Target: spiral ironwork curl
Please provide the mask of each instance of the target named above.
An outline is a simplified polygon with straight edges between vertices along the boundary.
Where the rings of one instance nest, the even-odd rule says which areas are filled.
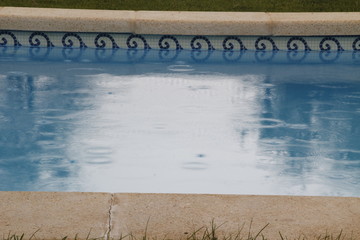
[[[222,45],[224,50],[234,50],[235,47],[232,41],[232,40],[235,41],[239,44],[239,48],[236,50],[244,51],[242,50],[247,50],[247,49],[241,40],[241,39],[235,36],[228,36],[223,40]]]
[[[35,47],[39,47],[42,43],[40,39],[39,40],[39,36],[43,37],[46,41],[46,47],[54,47],[54,45],[50,40],[50,39],[47,34],[46,34],[43,32],[33,32],[29,37],[29,42],[30,46]]]
[[[0,36],[3,35],[9,35],[12,39],[14,43],[13,47],[14,46],[17,47],[22,46],[18,40],[17,39],[15,35],[10,31],[0,31]],[[7,46],[8,42],[8,39],[3,36],[2,38],[1,36],[1,41],[3,42],[0,42],[0,46]]]
[[[168,39],[172,40],[175,44],[175,49],[178,50],[182,50],[183,48],[180,44],[176,37],[169,35],[163,35],[159,40],[158,44],[160,49],[165,50],[170,49],[171,45],[170,45],[169,41],[167,41]]]
[[[256,43],[255,41],[255,46],[256,50],[260,51],[264,51],[268,50],[267,47],[267,45],[263,42],[261,41],[269,41],[272,47],[272,49],[270,50],[277,51],[279,50],[274,41],[271,37],[264,36],[262,37],[257,38]],[[260,43],[260,47],[259,45]]]
[[[356,51],[360,51],[360,37],[358,37],[353,41],[352,46],[353,50]]]
[[[74,43],[71,37],[75,37],[79,42],[79,47],[82,48],[87,48],[86,44],[85,44],[80,36],[76,33],[66,33],[62,38],[62,43],[64,47],[68,48],[72,48],[74,45]]]
[[[311,51],[311,50],[306,41],[303,37],[292,37],[288,40],[287,45],[287,49],[290,51],[295,51],[299,50],[299,47],[297,43],[296,42],[298,41],[302,43],[303,45],[303,50],[306,51]]]
[[[128,48],[131,49],[138,49],[139,44],[138,43],[136,40],[136,39],[140,39],[142,41],[143,45],[143,49],[147,50],[152,48],[149,45],[146,40],[142,35],[138,34],[132,34],[127,38],[126,43]]]
[[[194,50],[202,50],[202,45],[200,41],[198,40],[204,40],[207,45],[207,49],[208,51],[212,50],[216,50],[215,49],[208,38],[204,36],[197,36],[193,37],[190,43],[191,49]]]
[[[339,41],[334,37],[325,37],[320,41],[319,46],[320,50],[323,51],[327,51],[334,50],[330,47],[332,46],[328,43],[327,43],[328,41],[333,42],[336,44],[337,50],[338,51],[344,51],[344,50],[341,45]]]
[[[103,38],[106,38],[110,40],[112,45],[112,47],[110,48],[116,49],[120,47],[116,44],[116,43],[112,35],[111,35],[107,33],[101,33],[97,35],[94,40],[94,43],[97,48],[106,48],[107,43],[106,42]]]

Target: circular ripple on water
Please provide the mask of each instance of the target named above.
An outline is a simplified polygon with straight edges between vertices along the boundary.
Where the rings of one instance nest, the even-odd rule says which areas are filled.
[[[86,157],[86,163],[91,164],[109,164],[112,162],[111,157],[113,153],[113,151],[111,148],[107,147],[90,147],[85,150],[87,156]]]
[[[208,168],[208,164],[196,161],[192,161],[190,162],[185,162],[182,167],[183,169],[192,170],[204,170]]]

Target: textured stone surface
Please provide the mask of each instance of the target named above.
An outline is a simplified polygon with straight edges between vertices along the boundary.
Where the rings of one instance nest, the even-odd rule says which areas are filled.
[[[73,239],[77,233],[79,239],[85,239],[90,230],[90,237],[103,237],[108,231],[109,208],[111,200],[111,194],[101,193],[63,193],[41,192],[0,192],[0,232],[1,236],[6,236],[10,233],[20,235],[24,233],[27,240],[34,232],[37,239],[60,239],[66,236]]]
[[[279,36],[298,35],[360,35],[360,12],[348,13],[275,13],[253,12],[178,12],[170,11],[166,12],[146,11],[129,11],[95,10],[52,9],[4,7],[0,9],[0,30],[23,30],[46,31],[79,32],[118,32],[144,34],[203,35],[275,35]]]
[[[251,13],[247,12],[239,13],[204,12],[166,12],[144,11],[136,12],[134,32],[146,34],[167,34],[190,35],[267,35],[271,34],[270,30],[270,17],[265,13]]]
[[[341,230],[348,235],[352,234],[355,240],[360,238],[360,198],[316,197],[266,196],[216,195],[162,194],[123,194],[97,193],[63,193],[41,192],[0,192],[0,234],[6,236],[10,233],[25,234],[25,238],[29,238],[34,232],[37,239],[60,239],[65,236],[73,239],[77,233],[78,239],[85,239],[90,230],[90,237],[103,237],[107,235],[109,229],[111,229],[111,237],[118,238],[123,235],[131,233],[139,239],[144,233],[147,225],[147,236],[160,238],[185,238],[190,233],[204,226],[209,226],[213,219],[217,225],[225,224],[218,229],[220,234],[235,232],[244,225],[243,234],[247,235],[250,222],[253,221],[251,231],[254,235],[268,223],[270,224],[263,233],[272,239],[279,239],[278,231],[289,237],[298,237],[303,234],[310,238],[326,232],[338,234]]]
[[[143,234],[149,220],[147,231],[148,236],[157,236],[159,240],[165,237],[183,238],[187,236],[186,232],[190,232],[209,225],[213,219],[217,225],[224,223],[219,229],[219,233],[230,232],[235,232],[245,223],[243,233],[247,234],[252,219],[252,232],[255,234],[269,222],[269,226],[263,232],[266,237],[279,239],[279,231],[290,237],[298,237],[302,234],[311,237],[327,232],[338,234],[342,229],[345,234],[352,234],[356,239],[360,237],[360,198],[314,197],[266,196],[207,195],[134,194],[115,194],[114,203],[112,210],[112,228],[111,235],[116,238],[123,234],[133,233],[137,238]]]
[[[0,30],[22,30],[45,31],[79,32],[127,32],[131,31],[133,22],[135,16],[133,11],[120,11],[88,10],[57,9],[27,8],[3,7],[5,8],[0,9]]]
[[[272,23],[272,27],[271,31],[273,35],[281,36],[294,35],[310,36],[313,35],[356,35],[360,34],[360,12],[351,12],[349,13],[269,13]]]

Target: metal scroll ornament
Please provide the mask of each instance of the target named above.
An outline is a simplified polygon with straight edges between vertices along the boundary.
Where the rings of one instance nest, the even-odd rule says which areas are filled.
[[[47,34],[46,34],[42,32],[33,32],[29,37],[29,42],[30,46],[35,47],[39,47],[43,45],[43,42],[46,42],[46,47],[54,47],[54,45],[50,40],[50,39]]]
[[[360,51],[360,37],[357,37],[352,44],[352,49],[355,51]]]
[[[94,40],[94,43],[97,48],[106,48],[107,44],[107,42],[110,40],[112,47],[110,48],[116,49],[120,47],[116,44],[116,43],[112,35],[111,35],[107,33],[101,33],[97,35]],[[106,39],[107,41],[105,41]]]
[[[301,50],[306,51],[311,51],[311,50],[306,41],[303,37],[292,37],[288,40],[287,45],[287,49],[290,51],[296,51]],[[301,49],[299,49],[299,44],[300,42],[302,46]]]
[[[163,35],[159,40],[158,44],[160,49],[163,50],[171,49],[182,50],[183,48],[180,44],[176,37],[169,35]],[[170,42],[174,42],[172,43],[176,46],[172,47],[170,46],[172,46]],[[172,41],[169,41],[170,40]]]
[[[205,50],[205,46],[203,49],[203,44],[206,45],[208,51],[212,50],[216,50],[215,49],[208,38],[204,36],[197,36],[193,37],[190,43],[191,49],[193,50]]]
[[[79,47],[82,48],[87,48],[86,44],[84,43],[82,39],[78,34],[74,33],[66,33],[62,38],[62,43],[65,48],[72,48],[74,45],[74,41],[71,39],[76,39],[79,43]]]
[[[247,50],[247,49],[241,40],[241,39],[235,36],[231,36],[227,37],[223,40],[222,45],[224,50],[232,51],[235,50],[244,51],[242,50]],[[236,43],[237,47],[235,49],[235,45]]]
[[[131,49],[139,49],[139,45],[138,41],[140,40],[141,41],[143,45],[143,49],[147,49],[145,50],[151,49],[151,48],[144,37],[142,35],[136,34],[131,34],[127,39],[126,43],[128,48]]]
[[[21,45],[14,34],[12,32],[8,31],[0,31],[0,46],[7,46],[8,41],[9,41],[7,37],[6,36],[6,35],[12,39],[14,43],[13,47],[14,46],[17,47],[21,46]]]
[[[260,51],[264,51],[271,50],[275,51],[279,50],[276,45],[273,39],[269,37],[265,36],[264,37],[260,37],[256,40],[255,45],[256,50]]]
[[[334,37],[324,37],[319,44],[319,47],[321,51],[329,51],[334,50],[335,47],[337,51],[342,51],[344,50],[340,44],[340,42]]]

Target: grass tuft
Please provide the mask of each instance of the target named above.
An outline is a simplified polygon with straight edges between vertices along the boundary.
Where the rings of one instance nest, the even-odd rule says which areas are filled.
[[[0,6],[28,7],[55,8],[93,9],[126,10],[147,10],[170,11],[233,11],[237,12],[241,11],[260,12],[360,12],[360,0],[343,0],[339,1],[331,0],[196,0],[198,1],[190,0],[131,0],[76,0],[78,1],[70,0],[0,0]]]
[[[269,223],[264,226],[260,230],[253,232],[253,221],[250,222],[248,231],[244,234],[244,223],[241,228],[239,228],[237,232],[231,233],[224,233],[224,231],[218,231],[225,223],[217,225],[214,220],[211,221],[209,226],[204,226],[194,231],[190,232],[186,238],[182,238],[176,239],[165,237],[161,238],[153,237],[149,237],[148,232],[149,218],[144,231],[144,234],[139,238],[142,240],[271,240],[264,234],[264,230],[270,225]],[[316,237],[312,238],[309,238],[304,235],[301,235],[296,238],[289,238],[285,236],[279,231],[279,237],[275,239],[284,240],[360,240],[360,239],[354,239],[352,235],[346,236],[342,230],[337,234],[331,234],[326,231],[325,234],[320,234]],[[118,238],[114,239],[105,237],[90,238],[91,228],[88,234],[84,240],[103,240],[107,239],[112,240],[139,240],[136,236],[131,233],[126,235],[122,235]],[[9,232],[7,236],[3,236],[2,240],[29,240],[33,239],[40,240],[45,240],[43,239],[38,239],[34,236],[40,229],[35,232],[28,238],[26,238],[24,233],[20,235],[12,234]],[[77,233],[73,238],[66,236],[58,239],[67,240],[71,239],[76,240],[80,239]]]

